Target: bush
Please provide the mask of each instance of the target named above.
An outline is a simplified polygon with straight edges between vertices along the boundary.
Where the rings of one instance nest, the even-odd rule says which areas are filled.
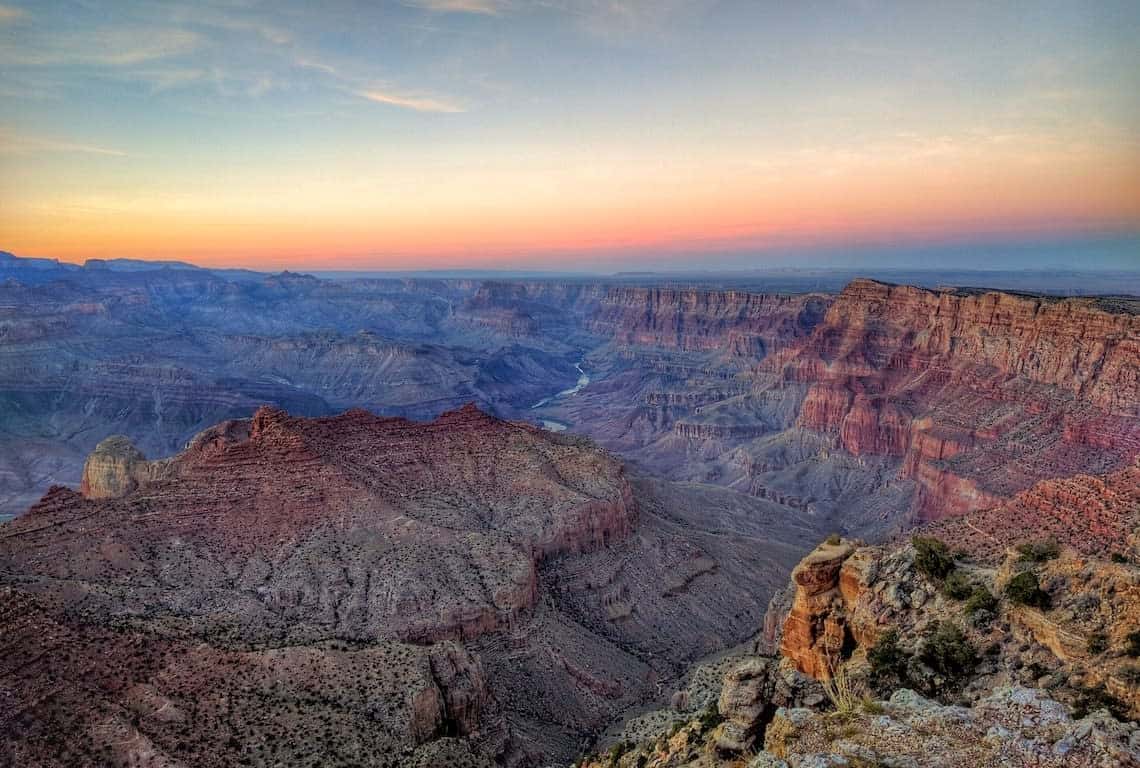
[[[1129,562],[1128,557],[1122,553],[1113,551],[1110,556],[1111,562],[1125,564]]]
[[[831,533],[827,538],[825,542],[827,544],[833,546],[839,545],[841,542],[841,536],[837,533]]]
[[[981,611],[996,612],[998,605],[998,600],[986,587],[978,585],[974,587],[964,606],[966,613],[972,615]]]
[[[939,622],[933,627],[920,652],[919,657],[922,662],[948,681],[955,681],[969,676],[978,665],[978,654],[960,628],[949,622]]]
[[[890,630],[884,634],[868,652],[867,658],[870,667],[869,678],[872,687],[881,694],[888,694],[897,688],[905,685],[908,678],[907,671],[910,656],[898,646],[898,635],[896,631]]]
[[[1017,546],[1017,550],[1020,554],[1019,561],[1039,563],[1058,558],[1060,554],[1060,547],[1056,540],[1051,538],[1030,542],[1025,542]]]
[[[1140,657],[1140,630],[1129,633],[1125,638],[1126,644],[1124,649],[1126,654],[1133,657]]]
[[[918,570],[929,578],[940,581],[950,574],[956,567],[953,559],[946,545],[936,538],[916,536],[912,538],[912,543],[916,551],[915,565]]]
[[[1049,607],[1051,603],[1049,595],[1041,589],[1037,575],[1031,571],[1025,571],[1013,577],[1006,586],[1005,595],[1015,604],[1031,606],[1045,609]]]
[[[1109,643],[1108,636],[1103,632],[1094,632],[1087,638],[1087,649],[1090,654],[1095,655],[1099,655],[1108,649]]]
[[[724,720],[719,711],[717,701],[712,701],[700,717],[700,732],[704,734],[716,727]]]
[[[1116,718],[1123,721],[1129,720],[1129,707],[1122,701],[1106,691],[1102,684],[1092,688],[1080,689],[1073,705],[1073,715],[1074,719],[1080,719],[1099,709],[1106,709]]]
[[[942,586],[942,593],[953,600],[964,600],[972,594],[972,585],[960,571],[955,570],[947,576]]]

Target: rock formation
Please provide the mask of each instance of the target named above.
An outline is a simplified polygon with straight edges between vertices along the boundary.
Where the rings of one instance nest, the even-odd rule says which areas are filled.
[[[89,499],[98,499],[120,498],[135,490],[147,477],[148,471],[145,457],[125,436],[117,435],[107,438],[99,443],[87,459],[84,466],[80,492]]]
[[[725,669],[717,707],[691,713],[678,702],[655,719],[644,716],[635,724],[657,723],[656,728],[627,729],[625,739],[602,743],[600,755],[583,760],[584,768],[814,768],[818,766],[898,765],[961,768],[984,765],[1115,767],[1140,763],[1140,729],[1135,721],[1138,662],[1129,636],[1140,637],[1140,570],[1136,565],[1087,559],[1041,547],[1044,561],[1027,560],[1023,552],[1012,551],[997,570],[965,559],[952,566],[964,583],[1004,595],[988,603],[946,594],[950,588],[924,575],[921,556],[909,545],[882,547],[840,541],[819,546],[794,569],[778,656],[744,654]],[[1048,608],[1019,605],[1003,594],[1014,575],[1032,569],[1053,598]],[[954,645],[971,644],[976,650],[970,669],[941,669],[945,654],[957,654]],[[903,677],[882,691],[886,666]],[[832,680],[822,696],[811,676]],[[898,684],[924,685],[930,697]],[[868,654],[888,642],[893,651]],[[940,628],[958,626],[957,634]]]
[[[16,717],[35,720],[37,728],[6,727],[0,750],[7,760],[43,765],[88,764],[105,749],[122,762],[216,765],[310,762],[316,754],[327,764],[427,765],[445,753],[521,766],[572,758],[584,738],[679,674],[689,660],[741,643],[760,619],[763,602],[816,531],[755,500],[723,490],[706,493],[657,481],[630,481],[621,462],[580,437],[555,435],[527,424],[504,422],[468,405],[428,423],[382,417],[360,410],[318,419],[298,418],[279,408],[262,407],[249,419],[227,421],[202,431],[175,457],[148,463],[122,440],[109,440],[92,456],[86,495],[58,486],[0,532],[0,573],[12,611],[0,616],[9,666],[0,671]],[[298,741],[287,713],[297,706],[311,730],[331,729],[337,743]],[[84,733],[73,754],[59,749],[56,739],[69,729]],[[45,646],[71,660],[49,674]],[[186,742],[190,721],[203,740]],[[135,668],[135,648],[149,649]]]

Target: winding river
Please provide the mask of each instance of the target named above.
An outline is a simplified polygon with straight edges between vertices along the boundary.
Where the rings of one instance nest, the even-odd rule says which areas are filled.
[[[536,409],[542,407],[556,399],[572,396],[576,394],[589,384],[590,376],[582,370],[581,361],[574,366],[580,375],[576,383],[573,387],[563,390],[550,397],[544,398],[533,405],[530,409]],[[553,431],[563,431],[558,428]],[[565,425],[562,425],[562,429],[565,429]]]

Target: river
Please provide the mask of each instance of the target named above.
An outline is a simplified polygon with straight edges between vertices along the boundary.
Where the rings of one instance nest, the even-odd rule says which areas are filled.
[[[552,401],[560,398],[572,396],[576,394],[589,384],[590,376],[582,370],[581,361],[574,366],[580,375],[576,383],[573,387],[563,390],[550,397],[544,398],[533,405],[531,408],[536,409],[544,406]],[[555,428],[554,431],[561,431],[563,430]],[[565,425],[562,425],[562,429],[565,429]]]

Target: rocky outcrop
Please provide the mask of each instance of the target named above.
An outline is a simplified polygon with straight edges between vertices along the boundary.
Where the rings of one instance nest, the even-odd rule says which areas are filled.
[[[792,572],[792,581],[795,585],[793,600],[783,626],[780,653],[791,661],[800,671],[817,678],[827,678],[842,660],[849,635],[847,624],[846,596],[840,589],[840,575],[845,563],[855,550],[854,545],[846,541],[833,544],[823,544],[802,560]]]
[[[972,768],[985,765],[1038,766],[1045,768],[1105,768],[1140,762],[1140,734],[1135,723],[1121,723],[1101,712],[1076,720],[1067,715],[1064,706],[1039,691],[1020,687],[998,688],[971,708],[938,705],[906,689],[897,691],[888,701],[876,702],[869,711],[857,712],[845,719],[842,734],[837,737],[830,717],[808,709],[779,709],[767,730],[764,747],[768,756],[751,764],[768,768],[807,768],[813,766],[888,765],[922,766],[932,768]]]
[[[81,492],[87,497],[93,499],[109,499],[122,497],[137,488],[140,482],[145,482],[149,474],[146,458],[125,436],[117,435],[102,440],[88,457],[84,466],[81,487]]]

